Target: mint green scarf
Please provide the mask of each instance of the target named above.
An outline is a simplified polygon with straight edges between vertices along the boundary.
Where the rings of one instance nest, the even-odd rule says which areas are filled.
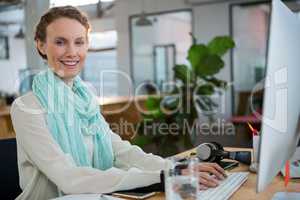
[[[32,90],[47,113],[47,124],[53,137],[60,146],[64,153],[71,155],[77,166],[88,166],[103,170],[110,169],[113,165],[113,154],[110,131],[109,131],[107,126],[104,126],[104,120],[100,113],[100,109],[95,97],[88,89],[83,82],[78,76],[73,79],[73,88],[71,88],[64,83],[60,78],[53,73],[51,69],[40,73],[35,76],[33,80]],[[94,148],[93,159],[89,159],[88,153],[88,149],[83,140],[85,135],[92,135]]]

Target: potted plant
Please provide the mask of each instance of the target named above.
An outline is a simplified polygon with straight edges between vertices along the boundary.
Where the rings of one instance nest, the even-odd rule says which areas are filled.
[[[218,106],[212,97],[217,91],[226,89],[227,85],[226,81],[218,79],[215,75],[219,73],[224,66],[224,62],[221,57],[236,45],[229,36],[219,36],[214,38],[207,44],[198,44],[194,36],[193,43],[189,49],[187,59],[190,65],[178,64],[173,67],[175,78],[177,82],[176,86],[171,93],[158,97],[149,97],[146,102],[145,106],[148,112],[142,113],[144,118],[142,122],[138,124],[138,133],[133,139],[133,143],[143,147],[150,144],[154,145],[160,151],[154,152],[164,156],[169,156],[189,148],[193,147],[193,139],[195,136],[195,122],[199,116],[199,113],[214,113],[213,110]],[[212,120],[212,116],[207,116]],[[166,129],[164,131],[162,127]]]

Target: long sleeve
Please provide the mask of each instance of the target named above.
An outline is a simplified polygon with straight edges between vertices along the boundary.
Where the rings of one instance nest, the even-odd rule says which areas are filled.
[[[124,140],[122,140],[120,136],[116,134],[110,129],[108,124],[105,120],[103,116],[101,116],[102,118],[103,126],[106,131],[110,132],[110,133],[112,137],[112,142],[114,153],[115,159],[116,157],[115,166],[119,168],[126,169],[126,170],[132,167],[134,167],[147,171],[159,171],[165,169],[170,163],[166,160],[158,156],[154,155],[150,153],[146,153],[139,147],[135,145],[131,145],[128,141]]]
[[[116,160],[114,165],[118,167],[118,168],[127,169],[134,167],[138,168],[144,171],[159,171],[167,168],[170,163],[166,160],[158,156],[154,155],[150,153],[146,153],[139,147],[135,145],[132,145],[127,141],[122,140],[119,135],[116,134],[112,132],[112,143]]]
[[[27,103],[18,99],[13,103],[11,112],[13,124],[15,130],[18,143],[18,147],[22,148],[30,163],[35,167],[57,186],[61,190],[66,194],[87,193],[106,193],[118,190],[125,190],[148,185],[160,182],[159,172],[154,170],[158,170],[163,167],[164,161],[160,158],[155,156],[147,155],[141,151],[138,147],[132,146],[128,143],[121,140],[118,136],[113,133],[113,146],[116,159],[116,166],[104,171],[88,167],[77,167],[72,160],[71,156],[64,153],[52,137],[46,124],[45,115],[41,110],[39,105],[28,108]],[[152,160],[157,160],[157,163],[161,163],[161,165],[146,167]]]

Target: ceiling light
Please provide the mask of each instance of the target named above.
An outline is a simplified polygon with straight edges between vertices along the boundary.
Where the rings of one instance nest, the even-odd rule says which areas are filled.
[[[137,26],[152,26],[153,23],[152,22],[149,18],[148,20],[146,13],[143,11],[140,15],[135,24]]]

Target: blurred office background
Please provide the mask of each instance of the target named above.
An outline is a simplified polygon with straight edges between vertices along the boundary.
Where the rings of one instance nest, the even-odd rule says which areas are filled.
[[[223,110],[222,117],[226,122],[231,122],[235,127],[235,135],[201,135],[194,140],[194,145],[204,141],[217,140],[224,145],[239,146],[248,146],[252,143],[246,124],[249,121],[259,129],[260,121],[254,117],[250,105],[255,105],[254,110],[260,113],[261,109],[263,92],[258,92],[250,103],[250,97],[254,87],[264,78],[266,59],[266,52],[270,11],[270,1],[246,0],[83,0],[0,0],[0,128],[0,138],[15,137],[10,122],[9,110],[12,100],[18,96],[30,90],[30,81],[34,73],[46,68],[45,64],[37,54],[33,40],[34,27],[42,13],[49,8],[54,6],[71,5],[77,6],[88,15],[92,25],[92,29],[90,37],[90,47],[84,69],[81,74],[82,79],[88,82],[101,102],[102,111],[108,111],[120,108],[129,102],[127,110],[114,113],[108,112],[104,115],[109,123],[120,122],[121,118],[134,124],[141,120],[141,115],[128,97],[134,95],[140,95],[139,101],[142,106],[146,99],[145,95],[152,93],[152,82],[163,92],[163,82],[174,80],[174,73],[172,69],[175,64],[187,64],[187,52],[192,43],[192,39],[189,33],[193,33],[199,43],[206,43],[216,36],[229,35],[235,40],[236,47],[224,56],[225,66],[220,72],[217,77],[230,83],[222,103]],[[300,7],[299,1],[285,1],[296,13]],[[126,139],[132,139],[132,132],[123,134],[120,129],[119,134]],[[138,94],[134,93],[130,88],[138,88]],[[139,86],[143,84],[143,89]],[[129,77],[132,82],[128,81]]]

